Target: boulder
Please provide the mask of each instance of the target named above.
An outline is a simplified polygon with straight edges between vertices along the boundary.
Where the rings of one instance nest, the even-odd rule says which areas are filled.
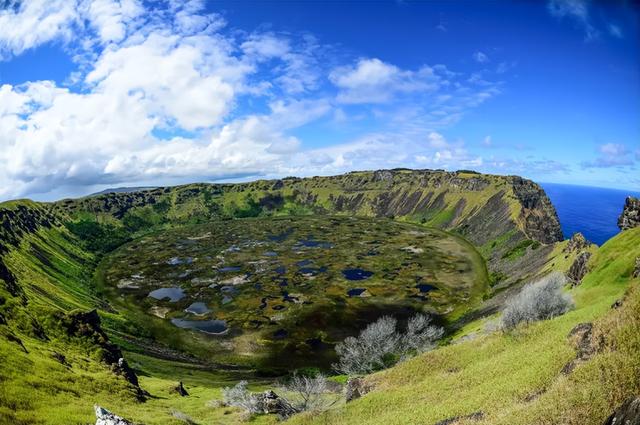
[[[189,394],[184,387],[182,381],[180,381],[178,385],[175,388],[174,386],[174,391],[178,393],[181,396],[188,396]]]
[[[280,397],[272,390],[268,390],[263,393],[257,395],[259,408],[266,414],[277,414],[282,417],[286,418],[298,412],[287,400]]]
[[[96,425],[133,425],[132,423],[120,417],[97,405],[94,406],[96,417]]]
[[[591,252],[586,251],[579,254],[578,255],[571,266],[567,274],[568,279],[572,281],[574,286],[580,284],[582,279],[588,271],[587,263],[591,256]]]
[[[625,230],[636,227],[640,225],[640,199],[629,196],[626,199],[622,214],[620,215],[617,223],[620,230]]]
[[[640,397],[628,398],[604,423],[604,425],[640,425]]]
[[[573,234],[563,252],[576,252],[589,247],[592,243],[586,239],[582,233],[578,232]]]
[[[345,398],[347,403],[351,401],[359,398],[371,391],[372,385],[368,383],[362,378],[353,377],[348,379],[345,389]]]

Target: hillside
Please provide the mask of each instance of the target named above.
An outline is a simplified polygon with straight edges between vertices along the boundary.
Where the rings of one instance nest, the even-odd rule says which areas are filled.
[[[553,243],[563,239],[556,212],[543,190],[534,182],[515,176],[495,176],[466,171],[450,172],[445,171],[397,169],[348,173],[332,177],[292,178],[236,184],[196,184],[124,193],[114,193],[71,200],[63,200],[51,205],[56,212],[75,218],[88,218],[103,223],[122,222],[130,232],[161,225],[178,225],[241,217],[292,215],[350,215],[392,218],[446,230],[461,235],[475,245],[487,260],[494,284],[501,290],[535,274],[543,265]]]
[[[355,424],[431,424],[451,418],[461,418],[447,423],[468,424],[602,424],[613,410],[630,396],[640,394],[640,371],[637,367],[637,360],[640,356],[640,276],[633,274],[640,243],[640,228],[633,228],[611,239],[599,249],[590,263],[591,270],[580,285],[570,291],[576,302],[576,308],[566,315],[521,329],[515,335],[484,331],[487,320],[479,321],[459,335],[459,342],[436,350],[368,378],[375,389],[364,397],[321,417],[295,418],[290,423]],[[594,324],[588,344],[593,344],[595,353],[576,362],[572,371],[566,367],[584,349],[567,335],[580,323]]]
[[[575,423],[586,415],[585,399],[596,397],[600,417],[635,390],[627,360],[638,353],[635,339],[621,336],[637,325],[637,291],[631,291],[621,308],[611,312],[609,306],[637,281],[630,278],[640,238],[637,228],[625,231],[597,250],[595,246],[568,247],[575,241],[562,241],[554,208],[537,184],[517,177],[490,176],[467,172],[391,170],[302,179],[293,178],[229,185],[199,184],[126,193],[113,193],[51,203],[16,201],[0,204],[0,353],[4,363],[0,373],[0,423],[49,424],[87,423],[93,420],[92,404],[98,403],[130,419],[149,424],[182,423],[172,412],[185,412],[198,423],[239,423],[243,418],[239,411],[208,404],[221,396],[221,388],[247,378],[257,390],[269,386],[282,370],[270,370],[254,358],[212,350],[230,346],[231,334],[222,342],[171,326],[146,312],[149,307],[188,307],[165,300],[156,304],[115,289],[143,269],[149,283],[162,277],[144,261],[154,261],[169,270],[167,276],[179,281],[181,273],[198,283],[198,271],[184,263],[174,270],[166,258],[212,257],[239,236],[253,248],[225,261],[249,263],[272,247],[251,242],[299,226],[290,245],[276,246],[278,259],[290,267],[305,267],[308,259],[328,266],[328,285],[344,268],[360,262],[377,276],[359,284],[374,296],[340,300],[347,288],[338,280],[327,298],[308,298],[317,305],[363,306],[389,296],[383,276],[397,274],[410,305],[427,299],[408,282],[417,271],[446,269],[443,275],[423,275],[437,284],[442,305],[426,303],[423,308],[436,313],[447,327],[449,344],[366,379],[376,385],[373,392],[347,405],[341,404],[323,416],[293,418],[291,423],[414,423],[402,415],[416,410],[422,424],[481,411],[484,423],[520,423],[514,417],[540,418],[553,412],[577,411]],[[593,253],[581,285],[571,290],[578,307],[566,316],[534,325],[513,336],[482,331],[506,298],[531,278],[555,270],[566,272],[584,251]],[[565,336],[576,323],[593,320],[597,328],[615,328],[605,346],[623,347],[610,356],[606,348],[566,377],[557,374],[574,354]],[[595,370],[602,364],[625,379],[616,390],[592,388]],[[286,276],[304,297],[317,297],[312,285],[325,279],[310,272]],[[321,242],[342,251],[315,252],[315,257],[289,258],[283,252],[305,252],[298,244],[305,239],[312,249]],[[253,324],[255,317],[235,318],[235,303],[216,305],[216,314]],[[242,327],[240,348],[266,343]],[[172,389],[182,380],[191,395],[183,398]],[[255,307],[252,299],[239,297],[240,311]],[[373,257],[356,249],[359,243],[369,240]],[[576,395],[559,401],[554,395],[561,390]],[[255,423],[273,423],[273,416],[259,416]],[[573,390],[577,384],[590,389],[589,395]],[[289,320],[277,310],[271,320]],[[330,342],[337,337],[323,334],[319,342]],[[374,260],[376,251],[386,252],[383,261]],[[319,239],[303,235],[313,227]],[[210,263],[202,263],[202,270],[212,270]],[[558,423],[548,418],[539,423]]]

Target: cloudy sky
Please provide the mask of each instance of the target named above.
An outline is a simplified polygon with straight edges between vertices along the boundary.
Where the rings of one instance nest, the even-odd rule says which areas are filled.
[[[522,2],[387,1],[365,2],[268,1],[0,0],[0,200],[21,197],[47,200],[87,194],[106,187],[140,185],[149,186],[201,181],[237,181],[293,175],[329,175],[352,170],[400,167],[466,169],[502,174],[520,174],[535,180],[630,189],[640,189],[640,9],[630,1],[589,2],[585,0],[561,0]]]

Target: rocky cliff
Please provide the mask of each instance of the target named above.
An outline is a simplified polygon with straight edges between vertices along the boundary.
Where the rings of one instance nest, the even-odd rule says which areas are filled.
[[[74,200],[64,200],[53,204],[57,211],[73,216],[83,213],[106,214],[118,219],[134,216],[143,208],[158,212],[171,221],[190,221],[242,216],[266,215],[276,213],[352,214],[356,215],[398,218],[458,232],[478,246],[497,240],[510,240],[513,245],[524,238],[547,244],[563,240],[557,215],[549,199],[540,186],[533,182],[516,176],[495,176],[466,171],[448,172],[437,170],[417,170],[395,169],[361,172],[353,172],[338,176],[303,178],[289,178],[238,184],[196,184],[123,193],[111,193]]]
[[[626,230],[640,225],[640,199],[629,196],[626,199],[623,211],[618,220],[618,227],[622,230]]]

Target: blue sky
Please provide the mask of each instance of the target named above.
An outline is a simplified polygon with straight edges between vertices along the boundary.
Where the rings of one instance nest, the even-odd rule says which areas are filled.
[[[640,182],[640,10],[633,2],[562,0],[519,2],[445,1],[415,2],[411,1],[331,2],[307,1],[231,1],[44,0],[8,1],[0,4],[0,199],[27,197],[44,200],[81,195],[112,186],[176,184],[194,181],[235,181],[296,175],[328,175],[353,170],[397,167],[467,169],[499,174],[519,174],[534,180],[639,190]]]

